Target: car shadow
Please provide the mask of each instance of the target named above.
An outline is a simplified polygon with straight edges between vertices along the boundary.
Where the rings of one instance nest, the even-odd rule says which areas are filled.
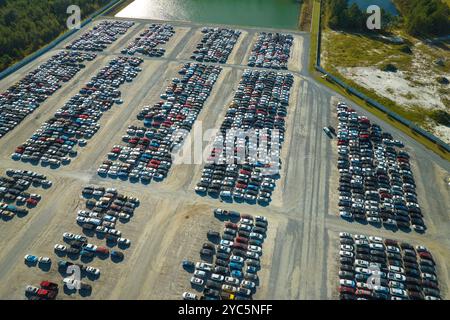
[[[38,263],[37,262],[33,262],[25,261],[25,265],[30,268],[35,267],[36,267]]]
[[[109,258],[109,254],[97,254],[97,257],[101,260],[105,260]]]
[[[202,260],[208,263],[212,263],[213,261],[213,256],[201,255],[200,253],[200,256],[201,260]]]
[[[48,272],[51,268],[51,263],[39,263],[38,265],[39,269],[40,269],[45,272]]]
[[[197,291],[198,292],[203,292],[204,289],[203,286],[198,285],[191,283],[191,288]]]
[[[89,237],[93,237],[95,236],[95,232],[94,230],[90,230],[83,228],[82,231],[83,234]]]
[[[76,289],[75,288],[73,289],[69,289],[65,284],[63,290],[64,294],[68,295],[72,295],[72,294],[76,293]]]
[[[96,275],[89,273],[85,273],[86,278],[87,278],[91,281],[95,281],[99,279],[100,277],[100,275]]]
[[[17,217],[19,218],[23,218],[27,216],[29,212],[23,212],[21,213],[16,213]]]
[[[120,263],[124,261],[125,257],[125,255],[123,258],[115,256],[116,255],[110,255],[111,261],[115,263]]]
[[[94,257],[82,256],[81,255],[80,259],[82,262],[87,263],[92,262],[94,259]]]
[[[121,244],[116,245],[119,246],[117,247],[123,250],[125,250],[129,248],[130,246],[131,245]]]

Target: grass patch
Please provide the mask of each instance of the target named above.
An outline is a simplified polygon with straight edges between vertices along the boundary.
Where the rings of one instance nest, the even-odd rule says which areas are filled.
[[[412,55],[403,51],[405,45],[392,44],[378,38],[364,34],[360,34],[337,32],[326,27],[323,32],[322,47],[322,51],[325,58],[325,63],[324,68],[328,68],[328,66],[353,67],[377,66],[378,65],[391,63],[401,70],[406,70],[412,65]]]
[[[321,7],[320,0],[313,0],[313,6],[312,23],[310,45],[309,69],[310,73],[318,75],[318,74],[315,70],[316,58],[318,42],[317,41],[317,37],[319,30],[319,22],[321,11]]]
[[[313,0],[302,0],[301,9],[301,11],[299,17],[299,28],[301,31],[305,31],[309,32],[311,28],[311,23],[313,7]]]

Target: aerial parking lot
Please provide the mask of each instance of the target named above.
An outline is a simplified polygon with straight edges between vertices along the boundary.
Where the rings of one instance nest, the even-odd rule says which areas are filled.
[[[450,225],[449,163],[399,131],[314,81],[308,74],[309,34],[295,31],[197,24],[185,22],[115,19],[101,19],[91,23],[49,52],[0,82],[0,94],[57,55],[69,52],[71,69],[63,80],[52,79],[47,96],[15,123],[10,123],[0,140],[1,207],[3,216],[10,216],[12,201],[19,201],[30,212],[0,219],[0,299],[179,299],[197,297],[232,299],[326,299],[351,298],[359,288],[355,268],[363,268],[361,261],[341,270],[340,255],[363,255],[364,261],[371,261],[352,237],[340,244],[340,232],[398,240],[399,250],[405,250],[400,243],[412,244],[425,285],[411,283],[388,293],[398,297],[435,297],[434,276],[438,279],[439,297],[448,299],[450,248],[448,233]],[[195,125],[201,123],[202,130],[258,129],[258,136],[264,136],[263,129],[279,129],[281,133],[277,174],[264,175],[267,162],[256,165],[216,165],[213,160],[227,155],[214,135],[203,138],[200,144],[206,161],[178,164],[171,161],[170,153],[175,146],[194,145]],[[82,288],[73,291],[66,277],[66,268],[77,264],[82,271]],[[407,266],[394,262],[382,267],[393,273],[414,275],[413,266]],[[387,298],[384,294],[390,280],[373,297],[371,289],[360,287],[365,298]],[[263,147],[244,138],[238,141],[240,148],[258,150]],[[346,297],[339,296],[339,272],[350,281],[343,284]],[[419,260],[430,260],[422,246],[432,254],[432,266]],[[173,136],[172,131],[185,128],[184,135]],[[58,295],[52,295],[53,283],[58,284]],[[368,275],[366,270],[358,270],[360,279]],[[18,185],[29,185],[27,190],[16,190]],[[10,96],[0,95],[0,104]],[[116,27],[103,29],[112,23]]]

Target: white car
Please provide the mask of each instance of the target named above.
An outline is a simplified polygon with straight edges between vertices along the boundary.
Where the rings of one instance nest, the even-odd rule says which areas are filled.
[[[342,279],[339,281],[340,285],[348,287],[350,287],[354,288],[356,285],[355,281],[352,280]]]
[[[367,275],[371,275],[371,271],[370,270],[366,268],[356,267],[355,270],[358,274],[359,273]]]
[[[257,253],[261,253],[262,252],[262,248],[258,246],[253,245],[249,245],[248,248],[249,251]]]
[[[421,275],[423,279],[427,280],[436,281],[437,281],[437,279],[435,275],[427,273],[422,273]]]
[[[389,272],[388,275],[388,279],[396,281],[403,282],[407,279],[406,278],[404,275],[397,273]]]
[[[221,240],[220,243],[220,245],[228,247],[231,247],[233,244],[233,242],[228,240]]]
[[[202,270],[195,270],[194,275],[199,278],[204,278],[206,276],[206,272]]]
[[[88,222],[88,219],[82,216],[77,216],[76,220],[78,224],[79,223],[82,224]]]
[[[367,217],[367,221],[370,223],[381,223],[381,219],[377,217]]]
[[[252,232],[251,234],[250,232],[249,238],[252,239],[252,238],[255,239],[263,240],[264,238],[261,234]]]
[[[186,300],[196,300],[198,299],[197,295],[194,294],[189,292],[184,292],[182,295],[183,299]]]
[[[389,288],[382,286],[375,285],[374,287],[373,285],[373,290],[376,292],[389,294]]]
[[[233,262],[242,263],[244,262],[244,258],[240,257],[241,256],[236,256],[232,255],[230,258],[230,261]]]
[[[370,243],[369,246],[371,249],[378,250],[384,250],[384,245],[377,243]]]
[[[240,225],[241,224],[252,226],[253,225],[253,221],[249,219],[242,218],[240,221]]]
[[[404,273],[404,269],[401,267],[390,265],[389,264],[388,269],[389,271],[397,273]]]
[[[341,218],[353,218],[353,217],[352,213],[351,213],[347,211],[340,211],[339,214]]]
[[[39,263],[47,264],[51,263],[51,259],[48,257],[41,256],[43,257],[39,257],[38,260]]]
[[[119,216],[119,219],[125,220],[129,220],[131,216],[128,214],[121,212],[120,212],[118,216]]]
[[[356,235],[354,236],[356,240],[367,240],[367,237],[364,235]]]
[[[349,233],[345,232],[341,232],[339,234],[341,239],[342,238],[352,238],[352,235]]]
[[[86,268],[86,272],[90,273],[91,274],[96,276],[100,275],[100,270],[98,268],[94,268],[94,267],[89,266],[87,267]]]
[[[209,272],[212,271],[212,265],[207,263],[201,262],[197,262],[195,266],[195,268],[201,270]]]
[[[120,238],[116,241],[120,244],[128,246],[132,243],[131,242],[129,239],[124,238]]]
[[[339,251],[339,255],[342,257],[346,257],[353,258],[354,256],[355,255],[351,252],[347,251],[340,250],[342,251]]]
[[[31,285],[27,285],[29,286],[26,286],[25,291],[28,294],[37,294],[37,293],[39,289],[40,288]]]
[[[229,253],[231,252],[231,248],[226,246],[219,245],[217,248],[217,250],[218,252]]]
[[[225,278],[223,275],[213,273],[211,276],[211,280],[217,281],[219,282],[223,282]]]
[[[256,221],[258,221],[267,222],[267,218],[263,216],[257,216],[255,217]]]
[[[196,277],[192,277],[190,281],[193,284],[202,286],[204,284],[204,280]]]
[[[83,248],[89,251],[96,251],[97,247],[96,245],[92,244],[88,244]]]
[[[400,249],[396,247],[392,246],[387,246],[386,249],[389,252],[396,253],[400,253]]]
[[[244,279],[241,283],[241,286],[248,289],[252,289],[256,287],[256,284],[253,282],[245,280]]]
[[[73,240],[75,236],[75,234],[67,232],[63,234],[63,238],[69,240]]]
[[[66,252],[67,248],[66,246],[59,244],[57,244],[54,246],[54,250],[57,251],[62,252]]]
[[[395,288],[391,288],[390,291],[391,295],[399,297],[406,298],[407,296],[407,292],[404,290]]]
[[[232,277],[225,277],[225,282],[229,284],[235,285],[239,285],[239,279]]]
[[[356,259],[354,263],[355,265],[356,266],[365,268],[369,267],[369,262],[365,260],[357,259]]]
[[[341,250],[352,252],[353,252],[353,248],[354,250],[353,246],[349,245],[342,245],[340,246]]]

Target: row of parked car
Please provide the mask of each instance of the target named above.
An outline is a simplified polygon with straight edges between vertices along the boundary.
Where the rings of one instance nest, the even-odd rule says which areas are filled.
[[[275,33],[269,33],[263,32],[259,34],[250,54],[248,66],[276,69],[288,69],[288,59],[289,61],[291,47],[293,43],[293,36],[289,34]]]
[[[130,21],[122,21],[104,20],[97,24],[90,30],[81,35],[81,36],[66,46],[66,49],[73,50],[90,51],[101,52],[105,50],[108,46],[117,40],[120,36],[124,34],[133,26],[134,26],[134,22]]]
[[[191,59],[201,62],[226,63],[228,57],[232,51],[242,31],[224,28],[215,28],[205,27],[200,31],[204,34],[200,43],[197,44],[196,49],[191,56]]]
[[[259,282],[257,273],[261,266],[260,259],[263,253],[262,246],[266,235],[268,224],[267,218],[260,216],[244,215],[237,212],[220,209],[214,209],[214,215],[221,220],[230,220],[224,223],[223,234],[210,230],[207,236],[211,242],[204,243],[200,252],[200,257],[204,260],[215,263],[201,262],[194,263],[186,260],[182,262],[184,269],[193,272],[191,280],[192,287],[202,292],[201,299],[214,300],[249,300],[255,292]],[[197,295],[186,291],[182,298],[189,300],[197,300]]]
[[[340,232],[340,250],[339,293],[341,299],[346,300],[360,299],[365,300],[425,300],[437,300],[441,298],[438,281],[435,260],[428,249],[419,245],[415,247],[408,243],[378,237],[361,235],[354,235],[344,232]]]
[[[45,176],[31,171],[8,169],[6,172],[6,177],[0,175],[0,216],[6,219],[10,219],[17,215],[20,216],[24,216],[28,214],[28,209],[29,209],[35,207],[40,202],[41,198],[40,194],[26,192],[31,187],[43,187],[48,188],[52,185],[51,181],[47,180]],[[24,206],[28,208],[27,210]]]
[[[76,145],[83,147],[86,143],[86,139],[90,139],[100,128],[98,122],[104,112],[108,110],[116,103],[122,103],[119,87],[126,82],[132,82],[141,70],[139,65],[144,61],[140,58],[132,57],[116,57],[108,65],[100,70],[85,86],[48,120],[24,143],[18,146],[12,155],[12,159],[35,164],[39,163],[43,166],[49,165],[53,168],[69,164],[72,157],[77,156]]]
[[[157,46],[162,45],[169,41],[171,37],[176,33],[172,25],[168,24],[151,24],[148,28],[132,41],[128,46],[121,50],[121,54],[128,54],[133,55],[137,53],[148,56],[153,57],[161,57],[165,54],[165,49]]]
[[[224,200],[244,201],[264,205],[268,204],[271,200],[272,193],[275,188],[275,181],[279,176],[279,169],[281,165],[280,151],[285,131],[285,119],[289,102],[290,92],[293,82],[293,76],[289,74],[252,70],[245,70],[233,100],[228,109],[218,135],[213,142],[211,154],[204,168],[201,179],[195,189],[198,194],[208,194],[214,197],[220,196]]]
[[[161,95],[161,100],[150,107],[146,105],[136,117],[143,122],[144,127],[130,126],[122,139],[125,145],[115,145],[108,154],[106,159],[98,170],[98,174],[103,177],[117,178],[133,181],[140,181],[145,184],[152,180],[161,181],[166,177],[172,164],[172,153],[176,148],[181,147],[184,137],[188,134],[211,91],[221,71],[221,67],[192,63],[186,63],[179,72],[182,77],[172,79],[166,89]]]
[[[84,230],[92,230],[99,234],[104,235],[108,241],[118,242],[123,245],[130,245],[130,240],[122,238],[122,233],[117,228],[118,221],[125,223],[130,220],[134,213],[135,208],[139,206],[139,200],[133,197],[129,197],[119,193],[115,188],[107,188],[92,186],[86,186],[82,192],[83,196],[89,198],[86,202],[86,209],[78,210],[76,221]]]
[[[337,112],[339,123],[337,134],[338,154],[339,154],[337,166],[340,174],[339,183],[339,206],[340,216],[347,220],[366,221],[372,224],[393,228],[408,229],[412,227],[419,232],[425,231],[425,226],[421,209],[418,203],[416,185],[410,164],[410,155],[405,151],[400,151],[395,148],[404,146],[401,142],[393,139],[391,134],[384,132],[377,124],[373,123],[366,117],[360,116],[344,103],[338,103]]]
[[[56,92],[60,88],[63,83],[68,81],[74,77],[81,69],[85,67],[84,62],[93,60],[96,56],[96,54],[79,52],[68,52],[64,51],[56,54],[32,71],[19,81],[10,87],[3,93],[0,94],[0,138],[5,135],[23,121],[25,117],[31,113],[42,104],[45,100]]]
[[[58,288],[58,284],[48,281],[44,280],[43,282],[42,280],[39,287],[31,285],[27,285],[25,289],[25,293],[29,300],[53,300],[57,297],[59,289]]]
[[[68,232],[63,233],[64,244],[54,244],[54,251],[59,257],[66,256],[73,260],[79,257],[84,260],[91,260],[97,256],[103,258],[110,256],[112,260],[121,261],[124,256],[122,252],[118,250],[109,250],[107,247],[93,244],[88,242],[88,236],[76,234]],[[76,264],[80,269],[88,274],[97,278],[100,274],[100,269],[90,266],[84,266],[80,264]],[[75,264],[65,260],[59,260],[58,264],[58,268],[65,270],[68,266]],[[121,242],[130,244],[128,239],[121,238]],[[119,241],[117,237],[109,237],[115,241]]]
[[[80,259],[86,261],[90,261],[95,257],[99,257],[103,259],[109,256],[114,262],[119,262],[124,259],[124,255],[122,251],[90,243],[88,236],[90,231],[96,233],[99,238],[105,238],[107,246],[112,247],[117,244],[120,249],[127,249],[131,244],[130,240],[122,237],[122,233],[116,229],[116,224],[120,221],[126,223],[133,216],[135,208],[139,206],[140,202],[137,198],[120,194],[115,188],[107,188],[95,186],[87,186],[82,190],[82,194],[86,199],[86,209],[78,210],[76,221],[83,229],[84,235],[67,232],[63,233],[64,244],[55,244],[53,250],[58,257],[66,256],[72,260]],[[58,262],[58,269],[62,275],[72,275],[73,271],[67,272],[70,266],[79,267],[81,277],[87,276],[92,280],[97,279],[100,275],[100,269],[95,267],[61,259]],[[67,277],[62,280],[68,290],[74,290],[78,289],[80,293],[85,292],[91,292],[92,288],[91,285],[71,277]],[[48,257],[39,257],[29,254],[25,256],[25,261],[28,265],[45,264],[51,266],[51,259]],[[26,292],[27,296],[45,298],[50,298],[40,294],[35,290],[27,287]]]

